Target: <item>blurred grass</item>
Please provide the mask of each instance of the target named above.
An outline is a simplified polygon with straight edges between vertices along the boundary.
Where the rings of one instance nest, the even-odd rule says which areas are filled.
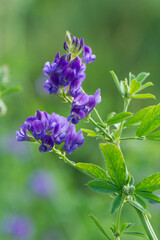
[[[37,146],[21,143],[16,143],[15,132],[27,117],[34,114],[37,109],[44,110],[50,113],[54,111],[67,117],[69,113],[69,107],[54,96],[50,96],[43,89],[44,78],[42,72],[43,65],[47,60],[52,61],[57,51],[64,53],[62,48],[66,29],[78,37],[84,37],[86,45],[90,45],[97,58],[93,64],[88,65],[86,73],[87,77],[83,85],[89,94],[93,94],[98,87],[102,88],[102,104],[97,107],[104,120],[110,111],[120,112],[122,108],[122,101],[110,76],[109,71],[113,69],[122,80],[130,71],[136,74],[142,71],[151,72],[149,79],[155,84],[151,91],[157,96],[157,104],[160,99],[159,91],[160,87],[159,79],[160,47],[160,35],[159,28],[160,16],[159,12],[160,4],[158,0],[151,1],[147,0],[134,1],[118,0],[109,1],[103,0],[99,1],[83,0],[79,1],[31,0],[26,1],[14,0],[0,0],[0,65],[7,64],[10,69],[10,79],[11,85],[20,85],[24,91],[3,98],[8,107],[8,114],[0,119],[0,187],[1,191],[0,198],[0,222],[8,213],[19,213],[28,215],[32,218],[35,228],[33,239],[79,240],[84,239],[100,240],[104,238],[92,222],[88,215],[92,212],[99,218],[106,230],[116,218],[108,213],[110,199],[92,192],[84,185],[88,179],[65,164],[52,154],[39,154]],[[131,141],[122,144],[128,167],[135,176],[137,181],[148,175],[160,171],[159,158],[159,143],[151,142],[139,142]],[[41,168],[47,169],[52,172],[58,186],[58,193],[49,200],[40,199],[30,193],[27,184],[27,180],[32,170]],[[94,139],[85,138],[85,145],[71,156],[71,160],[87,162],[93,162],[103,166],[103,161],[97,144]],[[123,209],[122,217],[124,221],[134,222],[136,218],[135,230],[144,231],[134,211],[127,206]],[[157,204],[149,207],[153,216],[151,220],[158,236],[160,236],[159,218],[160,208]],[[140,108],[156,102],[152,100],[135,100],[130,107],[130,111],[136,111]],[[0,239],[9,239],[0,233]],[[81,123],[78,128],[87,124]]]

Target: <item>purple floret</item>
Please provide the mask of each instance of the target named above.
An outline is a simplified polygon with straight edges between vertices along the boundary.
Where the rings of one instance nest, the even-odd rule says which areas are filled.
[[[88,64],[92,62],[96,59],[96,57],[93,53],[92,55],[92,49],[88,46],[84,46],[83,55],[82,59],[84,63]]]
[[[59,90],[60,82],[59,77],[57,73],[53,73],[55,74],[52,74],[50,78],[46,80],[46,81],[44,85],[45,90],[50,94],[55,94],[59,92]]]
[[[66,152],[66,153],[70,154],[74,152],[73,151],[77,148],[80,148],[83,144],[84,143],[84,139],[82,131],[79,131],[76,133],[75,125],[73,124],[71,124],[68,129],[67,132],[67,136],[65,140],[64,149]]]
[[[49,135],[45,135],[42,139],[42,145],[40,145],[39,150],[41,152],[46,152],[52,150],[53,146],[54,146],[54,142],[52,137]]]
[[[17,141],[30,141],[31,138],[26,134],[26,130],[23,124],[21,127],[21,130],[20,131],[16,131],[16,135]]]
[[[95,93],[94,95],[88,95],[85,93],[81,93],[77,95],[74,99],[72,103],[71,115],[68,117],[68,121],[70,121],[70,119],[73,124],[76,124],[87,115],[89,115],[92,110],[94,109],[95,105],[100,103],[101,102],[100,89],[98,89]]]

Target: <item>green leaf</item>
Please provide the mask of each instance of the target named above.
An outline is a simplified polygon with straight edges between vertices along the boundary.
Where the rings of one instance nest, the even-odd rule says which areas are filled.
[[[121,234],[129,228],[133,226],[135,224],[133,223],[126,223],[126,222],[122,224],[120,230]]]
[[[106,161],[107,169],[110,176],[116,185],[122,188],[126,183],[127,181],[128,175],[126,165],[124,160],[123,155],[119,148],[115,145],[110,143],[101,143],[100,146],[102,153]]]
[[[150,213],[148,211],[142,207],[143,206],[138,203],[138,202],[131,200],[127,201],[135,208],[136,208],[147,215],[147,216],[151,217]]]
[[[134,177],[132,175],[130,178],[129,185],[131,185],[129,186],[134,185]]]
[[[148,238],[145,234],[138,232],[124,232],[123,234],[127,235],[131,235],[138,236],[148,239]]]
[[[90,216],[91,218],[99,229],[109,240],[111,240],[109,236],[107,234],[102,226],[99,222],[97,218],[92,214]]]
[[[153,83],[152,82],[148,82],[143,85],[141,87],[137,92],[141,91],[146,88],[150,86],[153,86]]]
[[[137,92],[141,87],[141,83],[137,81],[134,79],[131,81],[130,90],[130,95],[131,95]]]
[[[134,196],[136,201],[145,209],[146,209],[146,204],[140,197],[135,194]]]
[[[129,75],[129,85],[130,85],[132,80],[137,78],[135,76],[135,75],[130,72]]]
[[[81,130],[86,133],[87,133],[87,136],[94,137],[98,136],[97,135],[97,133],[93,131],[88,129],[84,129],[82,128]]]
[[[115,83],[117,88],[121,95],[122,95],[122,90],[121,92],[120,84],[119,80],[117,76],[114,72],[115,71],[110,71],[110,72]]]
[[[95,179],[97,180],[93,180],[88,182],[88,186],[93,190],[100,193],[109,194],[115,193],[119,192],[119,190],[117,186],[105,180],[101,179]]]
[[[139,73],[136,78],[137,81],[141,83],[150,75],[150,73],[142,72],[143,73]]]
[[[156,131],[158,132],[155,132],[146,136],[146,139],[158,141],[160,141],[160,131]]]
[[[0,93],[0,96],[3,96],[17,91],[20,91],[22,89],[19,87],[14,87],[10,88],[6,90],[4,90],[4,91]]]
[[[129,112],[123,112],[121,113],[120,113],[114,116],[107,121],[107,124],[110,125],[118,123],[123,121],[128,118],[133,114]]]
[[[116,116],[116,112],[110,112],[112,113],[108,114],[107,119],[107,121],[113,117],[115,114]]]
[[[150,111],[153,106],[149,106],[149,107],[142,109],[139,111],[132,117],[124,123],[124,126],[129,126],[137,124],[141,122],[149,111]]]
[[[152,107],[149,112],[148,112],[143,120],[140,125],[136,133],[137,137],[144,136],[150,133],[156,129],[160,126],[160,104],[157,105]]]
[[[77,163],[76,166],[81,169],[82,169],[90,174],[92,174],[94,177],[104,179],[108,181],[109,182],[111,182],[111,179],[110,178],[104,170],[98,166],[93,164],[87,163]]]
[[[155,99],[155,96],[152,94],[146,93],[144,94],[140,94],[132,95],[131,98],[144,99],[152,98]]]
[[[156,195],[150,192],[137,192],[139,191],[135,192],[149,201],[151,201],[156,203],[160,203],[160,197],[159,197]]]
[[[121,204],[122,200],[122,195],[120,194],[121,195],[117,195],[113,200],[111,203],[110,211],[112,214],[116,213],[116,212]]]
[[[160,189],[160,173],[155,173],[157,174],[154,174],[144,179],[139,183],[135,186],[135,190],[138,191],[145,191],[152,192],[157,190]]]

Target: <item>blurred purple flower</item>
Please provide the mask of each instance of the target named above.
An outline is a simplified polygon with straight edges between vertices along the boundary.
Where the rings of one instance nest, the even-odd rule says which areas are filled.
[[[33,226],[30,220],[26,216],[16,215],[9,215],[3,219],[2,226],[2,232],[4,232],[4,234],[8,235],[14,238],[19,240],[26,239],[30,239],[31,236],[33,232]]]
[[[3,135],[0,136],[0,150],[1,154],[6,153],[4,154],[8,154],[8,153],[13,155],[14,154],[18,156],[22,156],[24,157],[20,159],[23,160],[25,159],[24,156],[27,156],[27,161],[28,159],[28,157],[30,153],[30,149],[28,145],[29,144],[18,144],[15,138],[15,134],[14,132],[12,133],[13,132]]]
[[[48,197],[52,195],[56,190],[56,185],[55,180],[51,174],[51,173],[46,170],[40,169],[41,170],[37,170],[33,172],[29,178],[29,186],[33,193],[41,197]]]

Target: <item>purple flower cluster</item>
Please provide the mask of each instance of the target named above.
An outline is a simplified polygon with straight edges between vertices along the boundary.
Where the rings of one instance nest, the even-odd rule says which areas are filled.
[[[61,93],[62,89],[65,92],[69,91],[68,92],[70,96],[74,97],[79,93],[82,91],[81,85],[84,80],[86,76],[84,72],[85,72],[86,68],[86,65],[82,63],[81,59],[77,56],[74,60],[69,63],[69,61],[67,61],[67,55],[63,55],[61,58],[59,53],[57,53],[55,59],[52,63],[48,62],[45,63],[45,66],[43,70],[44,74],[48,76],[49,77],[46,81],[44,85],[45,90],[49,93],[52,94],[56,94]]]
[[[64,143],[63,147],[66,152],[70,154],[77,148],[81,147],[84,142],[84,140],[82,132],[80,131],[76,133],[76,130],[74,125],[69,123],[66,118],[57,114],[53,113],[50,115],[46,112],[42,112],[38,110],[37,111],[34,116],[32,116],[26,119],[24,123],[21,127],[21,130],[16,132],[17,141],[38,141],[40,144],[39,150],[40,152],[44,152],[51,151],[54,145],[55,144],[59,145],[62,143]]]
[[[47,62],[44,67],[43,71],[45,75],[49,76],[49,79],[45,82],[44,87],[49,94],[56,93],[61,94],[61,90],[63,89],[64,93],[69,95],[73,97],[72,105],[71,114],[68,118],[68,121],[70,121],[74,124],[78,123],[80,119],[82,119],[92,111],[96,104],[101,103],[100,89],[98,89],[94,95],[88,95],[82,92],[82,88],[81,86],[86,76],[85,73],[86,68],[86,64],[93,62],[97,58],[92,52],[91,48],[88,46],[84,46],[84,40],[81,38],[80,40],[74,36],[72,40],[69,31],[66,34],[66,40],[64,43],[64,48],[68,55],[63,55],[61,58],[59,53],[56,54],[55,60],[51,63]],[[78,55],[83,51],[82,60]]]
[[[82,92],[82,86],[81,88],[82,83],[86,77],[85,73],[86,67],[85,63],[89,63],[93,62],[96,58],[96,56],[92,54],[92,49],[88,46],[84,46],[84,41],[81,37],[80,41],[79,39],[75,37],[71,40],[70,35],[67,35],[67,40],[64,44],[64,48],[67,53],[61,57],[59,52],[56,54],[55,59],[52,63],[48,62],[46,62],[43,70],[44,74],[48,77],[44,85],[45,90],[49,93],[52,94],[61,94],[63,91],[73,97],[75,97],[80,93]],[[81,52],[83,49],[83,55],[82,59],[78,56]]]
[[[32,116],[26,119],[24,123],[21,127],[21,130],[16,132],[17,141],[36,141],[40,143],[39,151],[44,152],[51,151],[55,144],[59,145],[63,143],[62,149],[67,152],[66,153],[70,154],[77,148],[81,147],[84,141],[83,135],[81,131],[76,132],[75,124],[76,124],[82,119],[86,116],[90,114],[94,107],[101,102],[100,89],[97,90],[94,95],[88,95],[83,92],[82,86],[82,82],[85,80],[86,76],[85,72],[86,68],[86,64],[93,62],[97,57],[93,54],[92,55],[92,50],[89,46],[85,46],[83,38],[79,39],[75,37],[71,38],[70,33],[66,31],[66,40],[64,43],[64,48],[67,53],[61,57],[59,52],[57,53],[53,62],[46,62],[43,70],[44,74],[48,77],[44,85],[46,91],[51,94],[56,94],[60,96],[66,100],[72,102],[71,109],[71,115],[67,118],[60,116],[57,114],[53,113],[50,115],[46,112],[40,112],[38,109],[34,117]],[[83,50],[82,58],[79,57],[79,55]],[[70,120],[71,124],[69,125]]]

